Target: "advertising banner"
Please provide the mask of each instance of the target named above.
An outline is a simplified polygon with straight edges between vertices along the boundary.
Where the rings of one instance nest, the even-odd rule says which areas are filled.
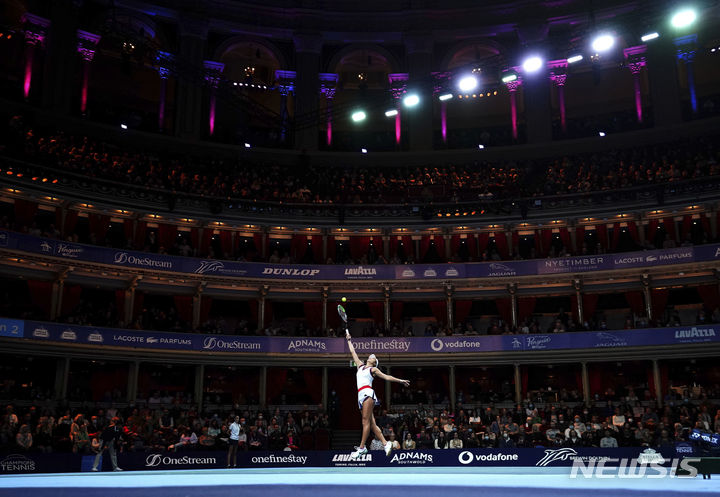
[[[668,467],[682,457],[692,456],[692,452],[666,448],[660,450],[638,447],[608,449],[596,448],[561,448],[459,449],[395,451],[388,458],[383,451],[371,451],[354,461],[350,457],[350,451],[240,451],[237,455],[237,467],[248,468],[372,467],[422,466],[427,467],[570,467],[577,461],[589,466],[601,463],[607,467],[617,467],[635,460],[637,464],[654,464]],[[227,451],[188,450],[177,452],[124,452],[118,454],[118,465],[125,471],[158,471],[226,468],[227,464]],[[53,473],[91,471],[93,455],[30,453],[0,455],[0,474],[19,473]],[[101,470],[108,471],[112,469],[108,456],[102,458]]]
[[[173,272],[260,279],[279,279],[312,281],[325,280],[442,280],[464,278],[497,278],[547,274],[574,273],[720,260],[720,244],[714,244],[658,250],[613,254],[542,259],[522,261],[502,261],[483,263],[448,264],[384,265],[291,265],[210,260],[123,250],[71,243],[8,231],[0,231],[0,248],[4,248],[51,256],[63,259],[101,263],[120,267],[149,269]]]
[[[615,348],[684,344],[715,343],[719,341],[720,325],[591,332],[520,335],[425,337],[352,338],[352,342],[357,352],[361,355],[373,353],[389,355],[404,354],[424,354],[470,352],[496,352]],[[349,354],[345,338],[319,338],[210,335],[100,328],[31,321],[0,319],[0,336],[33,340],[101,346],[155,349],[192,350],[202,352],[216,352],[292,354]]]

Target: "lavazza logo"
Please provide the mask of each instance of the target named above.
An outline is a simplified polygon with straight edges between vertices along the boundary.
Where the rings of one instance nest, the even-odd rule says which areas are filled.
[[[390,462],[391,464],[396,463],[399,465],[420,465],[433,464],[433,456],[432,454],[419,451],[410,451],[406,452],[401,452],[395,453]]]
[[[170,466],[204,465],[212,465],[217,464],[217,459],[214,457],[192,457],[188,456],[178,457],[163,456],[162,454],[151,454],[147,456],[145,463],[145,467],[157,467],[161,465]]]
[[[712,328],[703,328],[694,327],[687,329],[679,329],[675,331],[674,337],[682,341],[684,339],[690,339],[707,338],[716,337],[716,331]]]
[[[518,453],[512,454],[497,453],[483,454],[475,454],[470,451],[463,451],[458,456],[458,460],[461,464],[466,465],[473,463],[484,462],[509,461],[517,461],[519,457]]]
[[[231,340],[215,337],[206,337],[203,342],[203,350],[214,350],[218,349],[223,350],[260,350],[261,347],[259,342],[255,342],[235,340]]]
[[[173,265],[172,261],[159,260],[148,257],[140,257],[124,252],[116,252],[114,258],[114,264],[129,264],[137,266],[146,267],[166,269],[172,269]]]
[[[372,453],[368,453],[359,457],[355,459],[351,458],[351,454],[335,454],[332,459],[332,462],[339,463],[359,463],[372,462]],[[342,465],[347,465],[345,464],[339,464]]]
[[[291,340],[288,346],[288,351],[301,352],[307,352],[326,351],[327,347],[325,342],[320,340],[302,339],[298,339],[296,340]]]
[[[353,278],[364,278],[376,276],[377,274],[376,268],[369,268],[361,266],[356,267],[351,267],[345,268],[344,273],[345,276]]]
[[[11,454],[0,461],[0,471],[7,472],[28,472],[37,470],[35,461],[21,454]]]

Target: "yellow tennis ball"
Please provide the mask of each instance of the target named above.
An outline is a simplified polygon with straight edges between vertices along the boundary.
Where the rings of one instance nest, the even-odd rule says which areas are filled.
[[[347,300],[346,297],[342,297],[341,300],[344,304]]]

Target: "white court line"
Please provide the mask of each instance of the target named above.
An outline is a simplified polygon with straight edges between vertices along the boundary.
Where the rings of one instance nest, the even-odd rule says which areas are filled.
[[[469,486],[478,487],[584,489],[621,490],[634,490],[720,493],[720,482],[700,478],[669,478],[613,479],[581,478],[571,479],[568,474],[548,474],[547,468],[523,468],[525,472],[477,472],[478,468],[436,468],[394,468],[390,470],[381,468],[340,468],[324,468],[282,469],[267,469],[207,470],[145,472],[14,475],[0,475],[0,488],[69,488],[74,487],[97,488],[117,487],[126,488],[239,485],[366,485],[370,474],[375,485]],[[213,478],[198,478],[212,474]]]

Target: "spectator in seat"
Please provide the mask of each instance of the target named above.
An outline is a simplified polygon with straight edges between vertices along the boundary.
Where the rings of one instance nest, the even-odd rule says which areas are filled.
[[[463,441],[461,440],[457,431],[454,431],[451,439],[449,444],[449,448],[452,449],[458,449],[463,448]]]
[[[617,448],[618,446],[617,440],[611,434],[609,430],[605,430],[604,436],[600,441],[600,448]]]
[[[411,432],[407,432],[403,441],[402,449],[407,450],[415,450],[416,448],[416,442],[413,440]]]
[[[444,431],[440,431],[436,439],[435,440],[434,445],[435,449],[447,449],[449,446],[449,444]]]
[[[498,444],[499,448],[515,448],[516,444],[514,440],[510,437],[510,435],[507,430],[503,431],[503,432]]]
[[[17,447],[20,451],[25,452],[30,451],[33,445],[33,437],[30,428],[27,424],[23,424],[16,435],[15,439]]]

